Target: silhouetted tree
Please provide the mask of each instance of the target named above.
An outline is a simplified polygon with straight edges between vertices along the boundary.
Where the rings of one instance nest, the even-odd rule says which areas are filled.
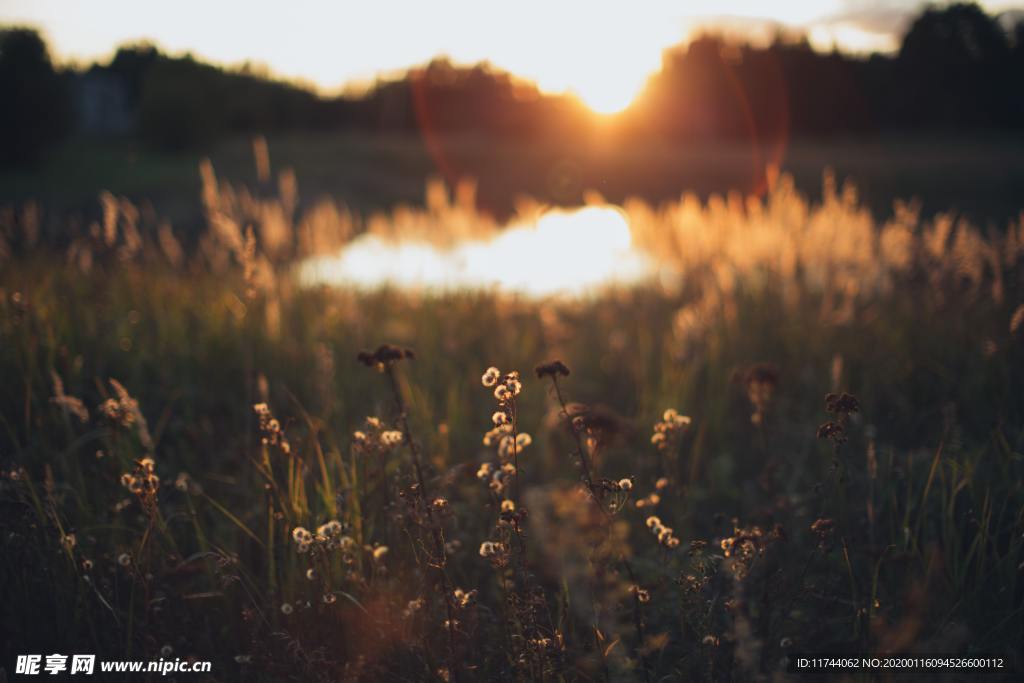
[[[943,8],[929,7],[912,23],[902,43],[898,58],[899,78],[903,100],[904,123],[927,122],[944,127],[984,126],[1010,123],[1011,111],[1009,107],[1009,44],[1003,29],[976,4],[954,4]]]
[[[54,69],[44,42],[34,30],[16,28],[0,30],[0,104],[0,164],[7,166],[28,166],[38,162],[47,148],[60,140],[69,130],[71,119],[69,94],[66,81]]]

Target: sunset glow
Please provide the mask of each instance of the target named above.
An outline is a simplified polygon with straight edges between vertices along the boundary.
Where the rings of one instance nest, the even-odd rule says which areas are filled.
[[[648,257],[633,248],[629,226],[622,211],[612,206],[590,206],[574,210],[555,210],[545,213],[534,223],[510,225],[494,238],[487,240],[470,240],[445,248],[424,241],[410,240],[391,242],[369,232],[354,240],[337,255],[316,257],[303,263],[299,271],[300,281],[307,285],[326,284],[370,289],[383,286],[393,286],[439,292],[466,289],[495,289],[533,296],[592,293],[610,285],[635,284],[653,276],[656,271]]]
[[[370,83],[381,75],[393,74],[443,55],[458,64],[486,62],[537,83],[545,92],[574,94],[596,112],[613,113],[629,105],[650,74],[659,68],[663,50],[704,28],[764,39],[779,26],[806,32],[815,48],[831,49],[832,45],[857,52],[894,49],[903,16],[917,9],[918,2],[896,2],[877,10],[856,10],[841,0],[784,2],[769,6],[744,0],[710,3],[649,2],[636,6],[567,1],[555,3],[526,1],[505,9],[459,1],[401,4],[385,2],[363,6],[297,0],[284,12],[280,5],[188,0],[173,4],[145,3],[110,0],[82,3],[53,0],[8,0],[0,10],[0,22],[34,25],[47,34],[58,59],[84,62],[108,57],[117,45],[145,39],[172,53],[190,52],[220,64],[235,65],[250,62],[266,66],[274,74],[308,83],[327,93]],[[983,3],[994,10],[1006,3]]]

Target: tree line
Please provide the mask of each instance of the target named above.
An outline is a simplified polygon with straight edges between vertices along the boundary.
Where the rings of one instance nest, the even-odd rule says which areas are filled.
[[[806,39],[781,37],[760,47],[707,34],[665,51],[661,70],[652,75],[633,106],[602,125],[572,96],[543,94],[533,85],[485,64],[462,68],[440,58],[395,80],[380,81],[364,94],[326,97],[294,83],[278,81],[252,69],[223,69],[187,56],[169,56],[148,45],[122,46],[110,61],[79,70],[54,66],[44,42],[33,29],[0,29],[0,137],[0,163],[25,166],[40,161],[47,148],[84,127],[83,109],[94,104],[123,109],[125,127],[107,133],[133,136],[164,152],[204,147],[227,135],[314,129],[422,133],[466,132],[507,139],[584,139],[613,130],[629,139],[833,137],[907,131],[979,131],[1020,129],[1024,124],[1024,20],[1010,26],[972,3],[926,8],[911,22],[895,54],[862,56],[813,50]],[[101,109],[98,118],[110,121],[112,113]]]

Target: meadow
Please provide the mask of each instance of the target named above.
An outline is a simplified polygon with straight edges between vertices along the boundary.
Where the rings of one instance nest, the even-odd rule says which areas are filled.
[[[0,571],[3,662],[22,652],[95,652],[106,658],[213,660],[212,680],[565,680],[792,680],[784,658],[794,652],[968,654],[1002,657],[1018,672],[1024,632],[1024,221],[978,227],[952,213],[925,216],[915,202],[900,203],[884,218],[829,174],[812,200],[786,174],[770,173],[766,194],[620,201],[635,246],[674,276],[574,297],[520,295],[489,289],[439,294],[398,288],[300,287],[295,269],[306,257],[335,252],[364,232],[399,241],[415,234],[440,244],[501,233],[502,223],[479,211],[473,184],[431,184],[423,204],[365,215],[334,197],[299,202],[302,176],[258,163],[252,182],[220,177],[216,160],[191,171],[202,232],[185,235],[152,208],[110,193],[98,197],[98,219],[71,226],[54,241],[43,207],[4,210],[0,246]],[[567,263],[586,259],[588,244],[560,245]],[[526,218],[544,209],[524,200],[513,211]]]
[[[925,216],[951,211],[967,216],[980,228],[1002,227],[1019,213],[1024,186],[1024,139],[1010,132],[979,134],[925,132],[868,135],[858,139],[726,140],[644,140],[608,131],[589,141],[570,137],[524,142],[456,132],[431,136],[340,132],[307,131],[267,134],[273,166],[292,169],[301,181],[301,204],[331,196],[362,214],[391,209],[395,204],[423,205],[424,177],[439,175],[452,186],[464,177],[477,180],[477,208],[504,220],[514,214],[519,196],[551,204],[572,207],[583,202],[585,191],[596,190],[615,204],[636,196],[654,204],[677,200],[684,189],[705,201],[714,193],[763,191],[763,168],[771,162],[781,166],[792,176],[799,192],[816,202],[822,200],[822,171],[828,166],[838,178],[856,181],[861,202],[880,221],[891,215],[893,200],[918,198]],[[33,200],[47,209],[55,232],[62,232],[68,219],[95,214],[97,194],[105,190],[139,205],[153,204],[179,231],[190,234],[203,224],[196,167],[207,156],[222,175],[255,189],[262,187],[252,161],[251,138],[235,135],[199,151],[163,155],[132,139],[76,137],[59,147],[38,169],[0,171],[0,205],[20,205]]]

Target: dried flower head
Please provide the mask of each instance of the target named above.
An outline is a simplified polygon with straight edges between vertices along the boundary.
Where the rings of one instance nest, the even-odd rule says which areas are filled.
[[[486,541],[481,544],[479,551],[480,556],[486,558],[494,557],[504,550],[504,546],[498,542]]]
[[[856,397],[843,391],[841,394],[830,393],[825,396],[825,408],[827,412],[839,415],[844,414],[848,415],[859,411],[859,402]]]
[[[827,550],[831,547],[834,529],[834,520],[829,518],[818,518],[810,527],[811,532],[817,536],[818,546],[823,550]]]
[[[691,418],[680,414],[674,409],[667,409],[663,414],[661,421],[655,423],[651,441],[660,452],[669,453],[674,451],[682,435],[691,423]]]
[[[639,603],[644,604],[648,603],[650,600],[650,593],[646,590],[635,584],[629,587],[630,592],[636,599]]]
[[[453,592],[453,600],[456,607],[460,609],[465,609],[471,606],[475,602],[477,595],[477,590],[464,591],[462,588],[456,588]]]
[[[537,377],[541,379],[548,376],[555,380],[560,376],[568,376],[570,372],[567,366],[561,360],[554,360],[548,363],[536,366],[535,370]]]
[[[291,452],[290,444],[287,439],[280,423],[272,414],[267,403],[258,403],[253,405],[253,409],[258,418],[258,428],[261,434],[261,443],[265,446],[271,446],[276,447],[284,454],[288,456]]]
[[[481,378],[482,385],[487,388],[494,387],[501,376],[500,370],[497,367],[490,366],[483,374]]]
[[[154,512],[157,500],[157,495],[160,485],[160,480],[155,471],[155,461],[148,456],[137,461],[135,469],[130,473],[125,473],[120,477],[121,484],[137,497],[144,509],[148,512]]]
[[[765,363],[757,363],[734,373],[734,381],[742,385],[753,408],[751,422],[758,425],[763,424],[767,410],[779,381],[779,372],[773,365]]]
[[[836,417],[818,426],[817,439],[827,439],[833,442],[833,448],[838,449],[848,439],[848,428],[851,414],[859,412],[860,408],[859,401],[852,395],[845,392],[840,394],[830,393],[825,396],[825,410]]]
[[[404,348],[389,344],[382,344],[374,351],[362,351],[357,354],[357,360],[364,365],[382,372],[395,363],[403,359],[414,359],[416,354],[410,349]]]

